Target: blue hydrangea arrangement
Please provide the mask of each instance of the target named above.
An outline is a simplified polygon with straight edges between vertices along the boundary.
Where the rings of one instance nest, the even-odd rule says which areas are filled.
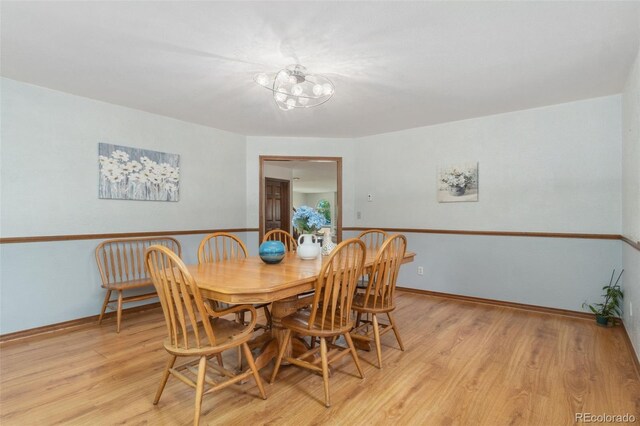
[[[313,208],[308,206],[299,206],[293,216],[292,221],[292,225],[297,229],[300,234],[307,234],[312,233],[327,225],[326,219],[323,215]]]

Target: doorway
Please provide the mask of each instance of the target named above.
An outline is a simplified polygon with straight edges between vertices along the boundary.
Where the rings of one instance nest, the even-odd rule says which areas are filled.
[[[291,220],[295,207],[302,205],[307,205],[316,209],[330,218],[330,225],[336,241],[341,242],[342,235],[342,157],[259,156],[259,240],[261,241],[265,233],[272,229],[280,228],[293,234],[291,227]]]
[[[275,229],[282,229],[288,231],[290,230],[290,180],[265,177],[265,208],[264,213],[265,233]]]

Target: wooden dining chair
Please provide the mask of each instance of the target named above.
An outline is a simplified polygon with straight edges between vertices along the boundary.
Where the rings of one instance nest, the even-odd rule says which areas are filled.
[[[296,312],[282,319],[281,324],[286,329],[270,381],[274,382],[283,359],[290,363],[322,374],[324,383],[325,405],[330,407],[329,378],[329,365],[347,354],[351,355],[361,378],[365,378],[354,345],[349,333],[354,324],[351,311],[351,306],[356,283],[364,264],[366,252],[363,242],[356,238],[341,242],[323,264],[315,284],[315,293],[310,307]],[[320,347],[314,347],[297,357],[283,357],[291,338],[292,332],[302,336],[311,336],[312,340],[320,339]],[[337,346],[335,339],[343,335],[348,347]],[[320,357],[316,357],[319,351]]]
[[[98,321],[100,325],[109,304],[116,304],[116,332],[120,333],[123,304],[156,297],[155,291],[137,295],[125,296],[124,291],[145,287],[154,287],[144,265],[144,253],[149,246],[159,244],[167,247],[181,256],[181,245],[176,239],[169,237],[143,237],[141,238],[125,238],[105,240],[96,247],[95,256],[101,279],[102,287],[106,289],[106,293]],[[111,296],[113,291],[117,292],[117,298],[112,300]]]
[[[378,250],[383,243],[387,239],[388,235],[385,231],[378,229],[372,229],[361,232],[357,237],[362,240],[365,244],[367,250]],[[370,278],[369,275],[363,275],[357,287],[357,291],[361,292],[367,287],[367,283]]]
[[[358,238],[363,241],[367,250],[375,250],[379,249],[384,242],[388,237],[388,234],[384,231],[379,229],[371,229],[361,232],[358,236]]]
[[[263,238],[262,242],[271,241],[279,241],[283,243],[287,252],[296,251],[297,247],[297,242],[290,233],[284,230],[279,229],[275,229],[266,233]]]
[[[352,308],[357,314],[355,329],[351,333],[352,338],[362,340],[375,342],[379,368],[382,369],[381,336],[389,331],[393,330],[401,350],[405,350],[395,321],[392,314],[395,308],[394,297],[398,273],[406,251],[407,241],[405,235],[397,234],[387,239],[380,248],[372,266],[369,282],[364,293],[359,293],[355,295]],[[389,324],[379,322],[377,316],[381,314],[386,314]],[[367,319],[361,320],[361,314],[367,314]]]
[[[228,260],[243,259],[247,257],[248,253],[246,246],[243,241],[233,234],[222,232],[217,232],[205,236],[201,242],[198,249],[198,263],[215,263]],[[268,304],[253,305],[256,309],[263,308],[267,323],[268,324],[264,325],[259,324],[258,328],[270,329],[272,322]],[[223,309],[230,306],[217,301],[215,304]],[[243,313],[239,311],[236,316],[243,322]]]
[[[289,232],[279,229],[275,229],[266,233],[263,238],[262,242],[269,241],[279,241],[283,243],[287,252],[295,252],[298,246],[297,241]],[[300,298],[304,298],[314,293],[314,290],[310,290],[302,293],[297,296]]]
[[[164,347],[170,356],[163,373],[153,404],[157,406],[170,374],[196,390],[194,425],[199,425],[202,396],[253,376],[262,398],[266,399],[264,388],[252,354],[247,343],[251,337],[256,321],[256,311],[251,305],[238,305],[226,310],[216,312],[207,307],[194,280],[179,257],[167,247],[155,245],[146,249],[145,260],[150,275],[160,300],[169,336],[164,340]],[[208,362],[214,357],[220,358],[223,351],[241,346],[249,367],[245,372],[236,373],[216,364]],[[243,310],[251,313],[251,320],[247,325],[224,319],[222,316]],[[180,366],[174,366],[177,357],[197,358]],[[216,382],[207,370],[218,373],[224,380]],[[210,386],[205,392],[205,383]]]
[[[242,259],[247,257],[247,249],[243,241],[233,234],[222,232],[217,232],[205,236],[201,242],[198,249],[198,263],[214,263],[227,260]]]

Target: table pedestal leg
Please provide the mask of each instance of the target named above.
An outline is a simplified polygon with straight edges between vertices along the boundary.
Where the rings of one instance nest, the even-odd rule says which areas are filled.
[[[277,357],[280,345],[284,337],[286,331],[281,322],[283,318],[295,312],[299,309],[299,305],[297,296],[292,297],[276,301],[272,303],[271,313],[272,319],[272,339],[262,347],[260,353],[255,360],[257,368],[260,369],[268,364],[269,362]],[[295,336],[292,336],[291,342],[285,350],[284,356],[289,357],[298,355],[306,351],[307,348],[305,342]]]

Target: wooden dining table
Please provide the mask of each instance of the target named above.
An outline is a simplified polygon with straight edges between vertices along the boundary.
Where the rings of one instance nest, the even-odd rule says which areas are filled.
[[[241,259],[227,260],[215,263],[192,264],[187,266],[203,297],[230,304],[249,304],[272,303],[271,313],[272,319],[271,335],[263,336],[260,351],[255,360],[258,368],[264,367],[277,355],[280,342],[284,335],[284,329],[280,323],[283,318],[299,309],[298,295],[313,290],[322,265],[328,258],[321,256],[313,260],[305,260],[298,258],[295,252],[289,252],[279,264],[266,264],[257,255]],[[305,350],[305,343],[299,339],[292,339],[292,345],[286,349],[286,354],[295,354]],[[377,254],[376,250],[367,250],[364,269],[370,269]],[[416,253],[406,252],[403,263],[412,262]]]

